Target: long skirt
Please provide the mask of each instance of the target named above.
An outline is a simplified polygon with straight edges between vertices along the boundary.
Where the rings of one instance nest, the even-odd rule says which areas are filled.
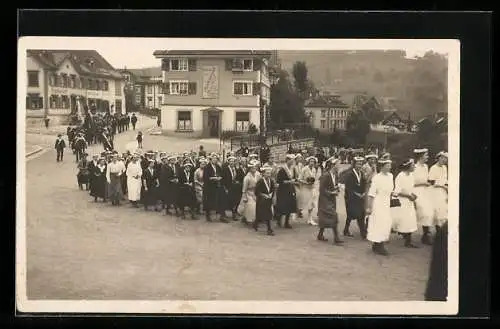
[[[400,207],[395,207],[391,208],[391,212],[393,220],[392,228],[396,231],[400,233],[412,233],[417,231],[417,219],[415,207],[413,202],[406,198],[399,197],[401,205]]]
[[[203,186],[195,183],[195,194],[197,203],[199,204],[203,203]]]
[[[141,192],[141,181],[140,177],[138,178],[131,177],[127,177],[128,200],[133,201],[138,201],[140,200]]]
[[[77,175],[77,179],[78,185],[87,184],[89,183],[89,174],[87,173],[78,173]]]
[[[116,201],[120,200],[122,198],[121,177],[116,175],[111,174],[110,176],[109,193],[109,198]]]
[[[392,226],[392,220],[390,204],[390,194],[380,194],[376,195],[373,201],[372,212],[368,220],[367,236],[367,240],[378,243],[379,242],[384,242],[389,240]]]
[[[439,187],[435,187],[431,189],[432,197],[434,214],[433,219],[434,217],[434,225],[442,226],[448,219],[448,192],[443,188]]]
[[[418,220],[422,226],[432,226],[433,224],[434,209],[431,200],[430,187],[421,186],[419,187],[415,187],[415,192],[414,192],[417,197],[416,201],[415,201],[417,217]]]
[[[248,195],[247,198],[242,198],[242,199],[239,206],[238,207],[238,213],[245,218],[246,221],[250,223],[255,221],[256,215],[256,199],[254,195]]]

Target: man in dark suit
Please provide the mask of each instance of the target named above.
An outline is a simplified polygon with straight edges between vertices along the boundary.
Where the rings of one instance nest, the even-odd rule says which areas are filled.
[[[241,200],[242,192],[242,185],[241,172],[238,171],[235,165],[236,158],[234,156],[230,156],[227,160],[227,165],[224,166],[222,170],[222,184],[224,187],[226,194],[226,209],[231,211],[233,220],[238,220],[237,216],[237,209],[239,204]]]
[[[66,144],[61,134],[58,134],[57,138],[55,142],[55,148],[57,153],[57,157],[56,162],[63,161],[64,151],[65,146],[66,148]]]
[[[258,231],[258,227],[260,222],[265,222],[267,227],[267,234],[273,237],[274,233],[271,227],[271,221],[273,218],[273,197],[275,188],[275,184],[271,178],[271,173],[273,169],[271,166],[264,165],[264,166],[261,170],[263,176],[257,183],[255,188],[256,202],[256,218],[253,224],[254,231]]]
[[[156,211],[158,210],[157,205],[159,180],[158,182],[158,174],[154,168],[155,162],[151,158],[148,162],[148,167],[144,170],[142,175],[143,185],[143,200],[144,208],[147,212],[149,206],[154,206]]]
[[[206,220],[211,222],[210,212],[213,211],[220,215],[220,221],[224,223],[230,222],[226,218],[225,211],[224,188],[221,182],[222,178],[222,168],[218,164],[218,158],[216,154],[211,154],[210,157],[209,162],[204,169],[203,176],[204,183],[203,190],[203,208],[206,214]]]
[[[183,170],[179,174],[179,190],[178,205],[180,209],[182,219],[185,219],[185,208],[188,207],[190,211],[192,219],[197,219],[196,215],[196,211],[197,205],[194,187],[194,174],[192,170],[193,165],[190,160],[186,160],[183,166]]]
[[[349,229],[351,221],[355,219],[357,222],[361,236],[364,240],[366,237],[366,231],[364,207],[364,202],[366,182],[361,170],[364,159],[363,157],[355,157],[353,160],[353,167],[344,175],[345,189],[345,200],[347,216],[343,234],[346,236],[353,237]]]

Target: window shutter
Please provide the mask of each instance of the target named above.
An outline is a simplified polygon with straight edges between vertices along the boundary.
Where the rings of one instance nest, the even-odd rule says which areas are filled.
[[[225,68],[227,71],[231,71],[232,69],[232,64],[233,60],[231,59],[227,59],[225,62]]]
[[[195,95],[197,92],[197,86],[196,82],[189,82],[188,87],[188,94],[191,95]]]
[[[260,93],[260,83],[256,83],[254,82],[252,87],[253,95],[259,95]]]
[[[196,71],[197,69],[197,61],[194,59],[188,59],[188,70],[191,71]]]
[[[31,105],[30,98],[29,96],[26,96],[26,109],[31,109]]]
[[[253,70],[256,71],[260,71],[261,67],[261,60],[255,59],[253,61]]]
[[[164,84],[164,93],[166,94],[170,94],[170,84],[171,83],[167,82],[165,83]]]
[[[43,97],[39,97],[39,108],[42,109],[44,108],[43,101]]]
[[[162,71],[169,71],[170,67],[170,60],[168,59],[163,59],[162,62]]]

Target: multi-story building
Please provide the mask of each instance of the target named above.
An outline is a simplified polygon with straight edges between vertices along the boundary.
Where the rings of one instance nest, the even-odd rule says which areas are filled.
[[[27,50],[27,80],[26,113],[27,117],[36,118],[50,117],[52,123],[66,122],[71,114],[75,114],[86,106],[94,108],[98,111],[105,111],[125,113],[124,88],[124,77],[95,50]]]
[[[154,52],[154,56],[162,61],[162,81],[164,96],[161,111],[162,130],[166,134],[171,134],[195,137],[219,137],[222,131],[236,131],[247,132],[251,123],[261,130],[266,130],[266,111],[270,98],[270,85],[268,68],[271,51],[231,50],[218,51],[214,50],[191,50],[167,51],[161,50]]]
[[[163,101],[164,94],[162,88],[162,72],[160,67],[155,68],[137,69],[124,69],[119,71],[127,78],[128,86],[132,91],[132,103],[136,110],[145,109],[159,109]]]
[[[322,132],[332,132],[336,130],[346,130],[346,122],[349,115],[352,110],[349,106],[340,99],[340,95],[323,95],[310,99],[305,106],[305,112],[309,117],[311,126],[316,129]]]

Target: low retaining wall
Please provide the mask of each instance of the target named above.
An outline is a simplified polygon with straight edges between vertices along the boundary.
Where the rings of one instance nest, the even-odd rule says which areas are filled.
[[[284,162],[287,153],[291,144],[294,149],[298,150],[309,149],[315,146],[315,138],[309,138],[307,139],[300,139],[282,142],[277,143],[269,146],[271,152],[272,158],[273,156],[275,162]],[[250,149],[250,153],[254,153],[259,154],[260,147],[254,147]],[[239,152],[237,150],[236,155],[239,155]]]

